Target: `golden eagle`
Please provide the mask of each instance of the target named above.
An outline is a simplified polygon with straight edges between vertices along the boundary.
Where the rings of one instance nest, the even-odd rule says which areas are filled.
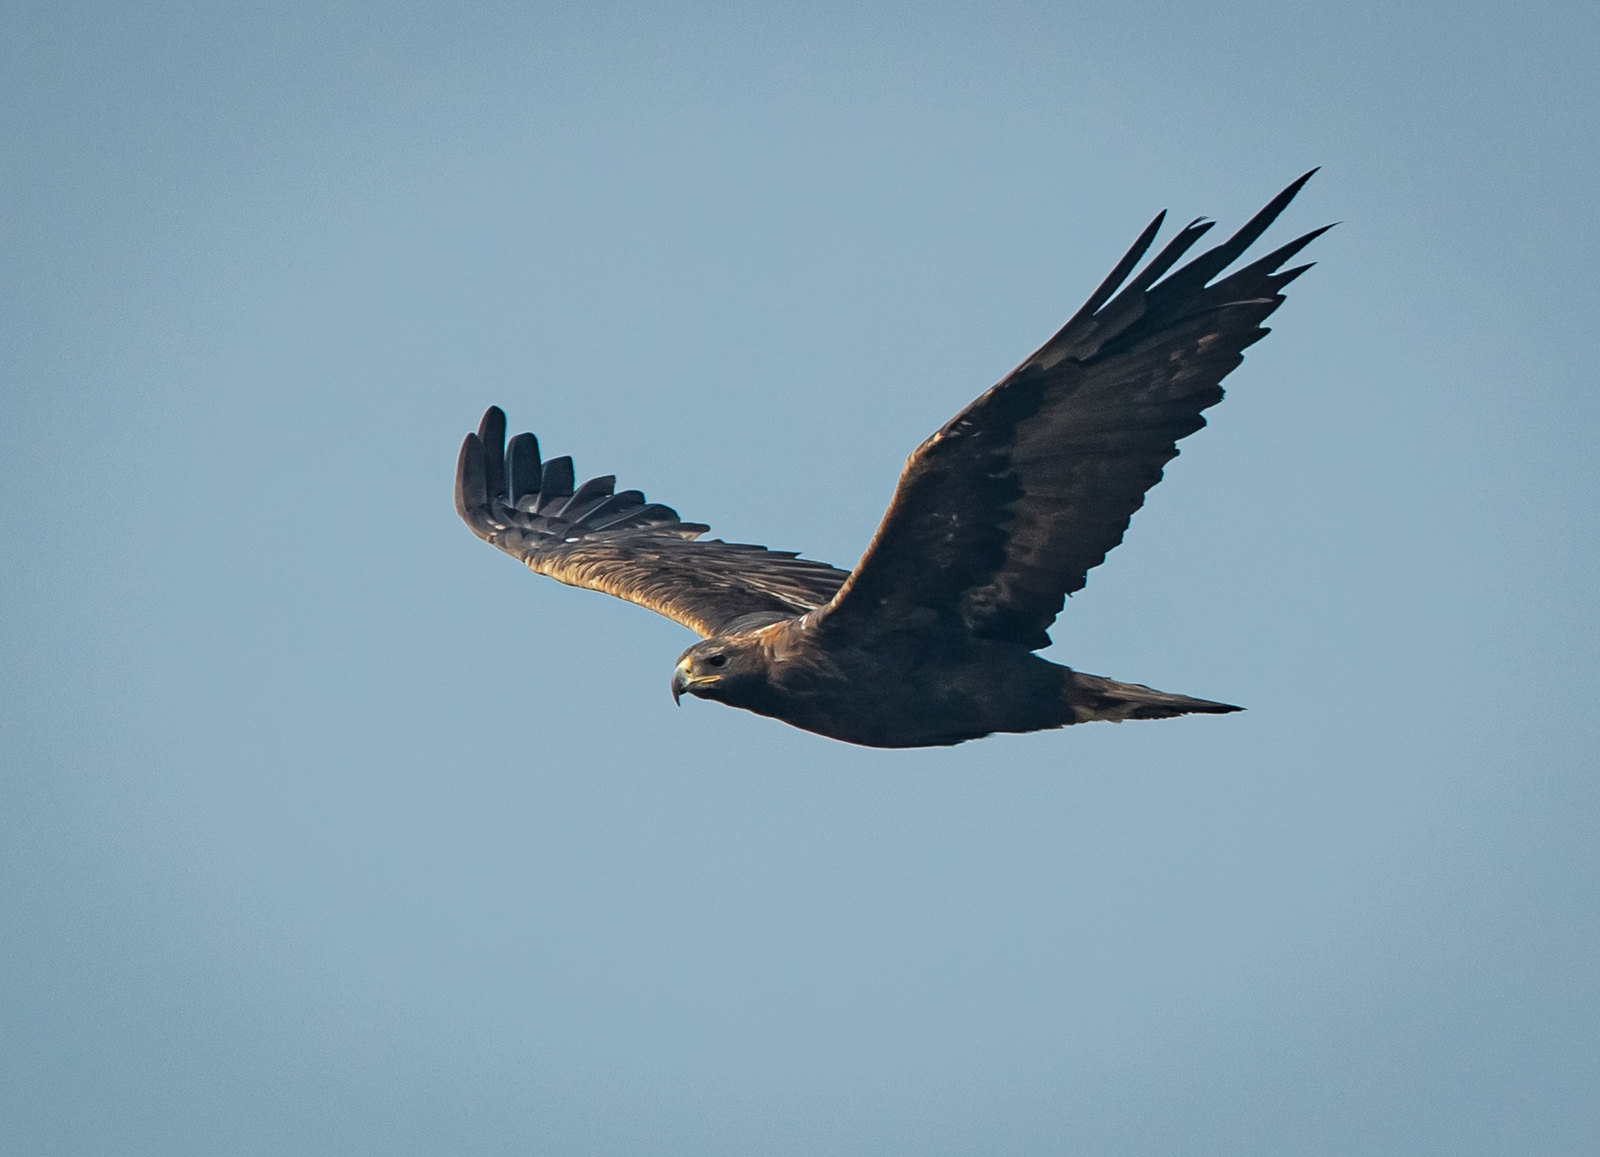
[[[1311,266],[1280,267],[1328,227],[1314,230],[1222,277],[1313,175],[1309,172],[1280,193],[1229,240],[1173,268],[1213,223],[1200,218],[1186,226],[1136,275],[1166,216],[1158,214],[1080,310],[1042,347],[911,453],[883,521],[853,572],[754,545],[699,540],[708,529],[604,476],[576,485],[570,457],[541,461],[537,438],[524,432],[505,442],[506,415],[493,406],[461,447],[456,484],[456,509],[475,534],[545,575],[635,602],[685,625],[704,637],[677,660],[671,690],[741,707],[835,739],[879,748],[948,745],[998,732],[1025,732],[1085,722],[1233,712],[1237,707],[1084,674],[1036,656],[1065,600],[1116,545],[1182,439],[1205,425],[1200,412],[1222,400],[1221,380],[1268,331],[1261,324],[1283,302],[1283,288]]]

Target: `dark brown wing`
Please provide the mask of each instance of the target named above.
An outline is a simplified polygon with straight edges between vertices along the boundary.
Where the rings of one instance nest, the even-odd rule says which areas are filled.
[[[1241,363],[1244,349],[1267,334],[1261,323],[1283,302],[1282,289],[1310,265],[1280,271],[1281,266],[1322,231],[1313,231],[1218,281],[1217,277],[1255,241],[1310,177],[1309,172],[1277,196],[1233,237],[1160,280],[1211,225],[1190,223],[1124,287],[1159,230],[1164,214],[1155,219],[1079,312],[1046,344],[917,449],[909,458],[888,511],[860,564],[818,620],[855,631],[952,629],[1035,648],[1049,645],[1048,631],[1066,595],[1084,587],[1087,573],[1121,541],[1131,516],[1177,451],[1175,442],[1205,425],[1200,412],[1222,400],[1221,378]]]
[[[564,457],[542,463],[536,438],[522,433],[505,443],[506,418],[497,406],[486,411],[478,432],[466,436],[459,457],[455,492],[457,511],[474,533],[539,572],[574,586],[597,590],[642,605],[708,636],[724,632],[747,615],[794,617],[828,602],[846,578],[846,571],[760,546],[697,540],[709,527],[681,521],[672,508],[647,502],[639,491],[614,492],[614,477],[606,476],[575,486],[572,459]]]

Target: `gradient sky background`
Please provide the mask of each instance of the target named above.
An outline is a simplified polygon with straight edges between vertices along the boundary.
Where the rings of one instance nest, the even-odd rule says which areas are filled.
[[[1090,5],[50,4],[22,1],[0,15],[1,308],[0,874],[0,1152],[22,1154],[1572,1154],[1600,1152],[1600,840],[1596,321],[1600,10],[1591,4]],[[911,753],[857,750],[667,691],[687,631],[636,608],[534,578],[458,525],[449,497],[458,440],[492,401],[586,475],[612,473],[725,535],[853,564],[914,445],[1043,340],[1082,301],[1156,209],[1236,225],[1296,174],[1325,166],[1267,241],[1343,220],[1132,529],[1056,627],[1058,662],[1250,707],[1242,716],[1075,729]]]

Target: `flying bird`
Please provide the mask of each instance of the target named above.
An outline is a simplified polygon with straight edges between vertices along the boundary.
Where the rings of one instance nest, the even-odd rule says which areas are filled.
[[[1158,214],[1081,308],[1047,343],[915,449],[904,468],[886,514],[853,572],[760,546],[700,538],[710,529],[603,476],[577,485],[570,456],[543,460],[532,433],[506,439],[506,414],[492,406],[461,447],[455,489],[457,511],[475,534],[546,576],[625,599],[667,616],[703,636],[676,661],[671,691],[740,707],[843,742],[886,748],[949,745],[999,732],[1027,732],[1079,723],[1238,711],[1238,707],[1086,674],[1038,657],[1064,601],[1117,544],[1181,439],[1205,425],[1201,412],[1223,399],[1220,382],[1267,331],[1262,324],[1284,300],[1283,288],[1311,266],[1281,267],[1330,226],[1312,231],[1225,275],[1313,175],[1309,172],[1280,193],[1228,240],[1177,266],[1213,222],[1193,220],[1138,270],[1166,218]]]

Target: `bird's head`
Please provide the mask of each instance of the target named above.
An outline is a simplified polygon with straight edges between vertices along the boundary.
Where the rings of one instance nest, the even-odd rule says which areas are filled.
[[[741,705],[767,683],[767,660],[759,641],[753,638],[722,637],[705,640],[691,647],[681,655],[676,665],[671,685],[675,703],[685,692],[700,698]]]

